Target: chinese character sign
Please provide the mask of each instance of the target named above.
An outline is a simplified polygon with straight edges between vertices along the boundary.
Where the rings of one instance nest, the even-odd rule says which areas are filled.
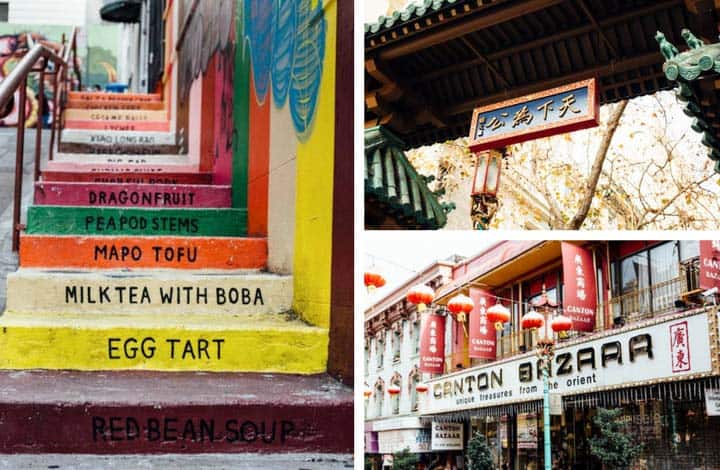
[[[490,359],[496,359],[496,331],[494,327],[488,320],[486,314],[486,309],[490,306],[494,304],[494,297],[491,292],[481,289],[471,288],[469,294],[474,303],[474,308],[469,316],[469,357],[473,358]]]
[[[690,362],[689,331],[687,321],[685,321],[669,325],[670,333],[670,345],[672,369],[673,373],[689,371],[691,368]]]
[[[435,314],[429,313],[423,315],[421,327],[420,348],[420,364],[419,368],[421,372],[437,374],[444,372],[445,334],[445,317]]]
[[[599,122],[599,106],[597,96],[595,78],[579,82],[483,107],[474,110],[470,133],[470,149],[474,152],[491,149],[538,138],[597,126]]]
[[[563,265],[563,280],[565,288],[563,309],[565,315],[572,319],[573,325],[573,330],[578,331],[590,332],[594,330],[597,304],[596,278],[591,251],[570,243],[562,242],[561,246]]]
[[[702,240],[698,243],[700,244],[700,287],[706,290],[720,285],[720,240]]]

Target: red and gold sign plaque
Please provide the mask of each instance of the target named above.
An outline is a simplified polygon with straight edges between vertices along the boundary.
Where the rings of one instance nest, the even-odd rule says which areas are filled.
[[[592,78],[555,88],[474,109],[469,138],[470,142],[469,147],[474,152],[498,148],[512,144],[549,136],[599,126],[599,103],[597,95],[596,79]]]

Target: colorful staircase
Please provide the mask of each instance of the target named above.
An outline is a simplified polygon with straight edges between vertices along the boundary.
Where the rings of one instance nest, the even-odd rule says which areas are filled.
[[[25,229],[21,236],[18,271],[7,276],[7,308],[0,321],[0,389],[34,389],[24,396],[0,396],[0,441],[0,452],[284,452],[288,451],[351,452],[353,407],[351,393],[325,376],[328,347],[328,330],[307,324],[292,313],[293,277],[266,272],[267,239],[247,236],[248,215],[245,209],[231,207],[231,186],[213,184],[212,173],[201,171],[198,156],[180,153],[183,146],[169,116],[168,106],[158,94],[70,93],[55,157],[45,165],[34,188],[34,204],[28,208]],[[37,396],[65,380],[76,393],[58,393],[57,399],[39,403]],[[45,435],[26,430],[39,422],[50,423],[61,441],[48,441]],[[8,426],[19,433],[17,438],[7,437]]]

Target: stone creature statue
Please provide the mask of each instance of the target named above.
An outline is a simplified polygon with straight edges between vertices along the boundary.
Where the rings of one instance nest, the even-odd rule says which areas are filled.
[[[687,44],[691,49],[696,49],[700,48],[704,46],[704,42],[696,37],[689,29],[684,28],[681,32],[681,36],[683,37]]]
[[[668,41],[663,33],[657,30],[655,38],[659,45],[662,55],[667,59],[671,59],[676,56],[679,52],[677,48],[673,44]]]

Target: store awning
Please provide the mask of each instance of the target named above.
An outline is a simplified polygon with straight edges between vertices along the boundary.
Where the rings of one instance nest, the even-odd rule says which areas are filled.
[[[453,209],[454,205],[439,203],[437,194],[428,188],[429,179],[417,173],[403,152],[404,143],[390,132],[381,126],[365,129],[365,168],[364,181],[366,206],[366,228],[431,229],[438,229],[444,226],[447,220],[446,213]]]
[[[140,17],[142,0],[103,0],[103,5],[100,10],[100,15],[103,20],[112,22],[129,23],[134,23],[138,22]]]

